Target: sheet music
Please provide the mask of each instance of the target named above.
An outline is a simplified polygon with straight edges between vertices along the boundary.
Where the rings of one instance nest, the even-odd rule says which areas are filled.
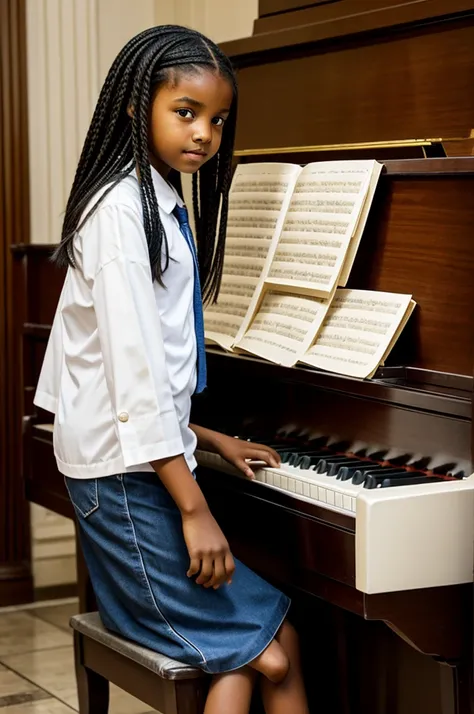
[[[301,293],[325,297],[329,296],[338,283],[347,253],[366,199],[374,170],[378,177],[381,167],[373,161],[335,161],[309,164],[299,175],[288,210],[282,233],[266,281],[269,285],[282,287]],[[360,241],[361,230],[358,236]]]
[[[268,256],[278,237],[294,185],[301,168],[292,164],[264,163],[239,165],[235,172],[230,193],[225,256],[221,289],[217,304],[208,306],[205,311],[206,342],[218,344],[226,349],[231,348],[248,314],[254,297],[252,312],[255,307],[263,283]]]
[[[373,375],[400,333],[414,308],[415,304],[410,295],[403,295],[373,291],[338,289],[328,311],[323,325],[314,343],[300,361],[318,368],[361,378],[367,378]]]
[[[383,166],[379,162],[374,162],[373,170],[370,179],[367,193],[355,231],[350,241],[349,245],[338,282],[338,285],[343,287],[346,286],[360,243],[365,228]]]
[[[329,305],[329,301],[321,298],[279,293],[268,291],[264,294],[261,304],[242,339],[236,344],[237,348],[259,356],[273,362],[287,366],[293,366],[305,353],[313,341],[325,318]]]

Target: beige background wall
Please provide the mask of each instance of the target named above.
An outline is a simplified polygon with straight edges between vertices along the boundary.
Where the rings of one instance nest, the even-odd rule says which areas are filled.
[[[258,15],[258,0],[27,0],[27,32],[30,160],[31,240],[35,243],[56,243],[60,237],[62,216],[82,144],[102,82],[114,57],[126,41],[141,30],[156,24],[174,23],[193,27],[218,42],[252,35],[253,20]],[[75,579],[74,541],[72,523],[38,507],[32,507],[34,574],[36,586],[47,586],[71,582]]]
[[[258,0],[27,0],[30,158],[31,210],[31,241],[37,243],[55,243],[59,240],[62,215],[81,147],[101,84],[114,57],[126,41],[139,31],[155,24],[176,23],[196,28],[217,42],[251,35],[254,20],[258,12]]]

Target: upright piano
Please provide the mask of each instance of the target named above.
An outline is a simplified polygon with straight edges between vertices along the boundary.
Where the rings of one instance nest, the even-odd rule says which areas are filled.
[[[193,421],[244,438],[263,439],[276,445],[282,455],[281,469],[259,469],[256,481],[245,480],[210,454],[199,453],[199,481],[237,556],[293,597],[291,616],[301,636],[305,671],[312,711],[339,714],[473,714],[472,689],[472,585],[474,529],[472,416],[474,345],[474,166],[472,130],[474,126],[474,0],[261,0],[252,37],[223,45],[239,71],[240,100],[236,161],[305,161],[374,157],[383,163],[382,176],[350,280],[350,287],[414,294],[418,307],[387,362],[371,380],[359,380],[300,367],[286,368],[254,358],[208,349],[209,387],[193,404]],[[24,474],[28,499],[69,517],[73,515],[53,456],[51,415],[33,409],[32,398],[63,276],[49,261],[51,246],[16,247],[16,281],[27,300],[19,302],[18,320],[23,323],[24,407]],[[371,467],[415,470],[423,476],[415,485],[370,489],[370,479],[353,480],[350,465],[362,447]],[[81,607],[93,606],[86,576],[80,569]],[[316,472],[305,458],[321,449],[327,464]]]

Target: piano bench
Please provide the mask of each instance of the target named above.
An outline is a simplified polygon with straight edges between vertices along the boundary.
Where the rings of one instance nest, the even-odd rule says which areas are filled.
[[[106,630],[103,625],[97,612],[73,616],[70,623],[74,631],[75,663],[79,700],[79,714],[107,714],[109,705],[109,682],[112,682],[162,714],[202,714],[209,682],[207,675],[200,669],[177,662],[163,655],[129,641]]]

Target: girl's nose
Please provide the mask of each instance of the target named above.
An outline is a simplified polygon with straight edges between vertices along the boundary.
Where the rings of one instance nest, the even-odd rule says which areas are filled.
[[[208,143],[211,141],[212,135],[210,127],[201,125],[196,127],[193,136],[193,141],[197,143],[202,144]]]

